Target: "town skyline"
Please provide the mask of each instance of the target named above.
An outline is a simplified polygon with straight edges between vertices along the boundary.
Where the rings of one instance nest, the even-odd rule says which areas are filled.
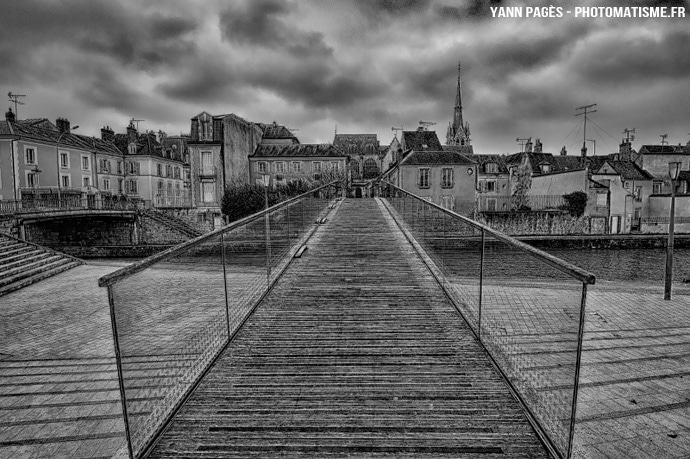
[[[504,154],[521,151],[516,138],[540,138],[545,150],[557,154],[564,145],[570,154],[579,154],[583,139],[578,107],[594,104],[597,111],[589,118],[587,138],[596,140],[596,154],[615,153],[626,129],[636,129],[634,146],[660,143],[662,133],[670,145],[687,144],[690,127],[686,108],[690,100],[690,35],[685,18],[587,18],[492,18],[489,2],[405,1],[385,0],[364,3],[267,0],[248,2],[153,2],[143,8],[130,0],[115,2],[63,2],[49,5],[39,1],[8,2],[0,26],[3,38],[0,53],[7,64],[0,72],[0,91],[26,95],[19,107],[19,118],[68,118],[81,134],[98,136],[103,125],[122,132],[131,118],[141,119],[140,130],[164,131],[171,135],[189,132],[191,118],[203,111],[215,114],[233,113],[253,122],[277,122],[295,130],[295,135],[304,143],[331,143],[334,133],[374,133],[383,145],[393,138],[392,126],[414,131],[420,120],[437,123],[430,126],[442,140],[453,117],[458,60],[462,63],[462,102],[464,118],[469,124],[476,153]],[[639,2],[635,5],[662,4],[687,6],[687,2]],[[15,106],[6,98],[5,109]],[[504,2],[506,6],[527,3]]]

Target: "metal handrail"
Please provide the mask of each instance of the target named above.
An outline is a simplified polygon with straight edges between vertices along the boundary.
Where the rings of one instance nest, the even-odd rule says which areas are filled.
[[[225,226],[158,253],[108,274],[101,277],[97,283],[101,287],[110,286],[139,272],[158,262],[176,255],[201,244],[222,234],[224,234],[258,219],[277,210],[290,205],[309,195],[329,187],[335,186],[340,181],[333,181],[275,205]]]
[[[595,284],[596,276],[590,272],[527,244],[512,237],[495,230],[484,224],[480,223],[435,204],[411,193],[388,182],[382,182],[390,187],[451,216],[502,241],[550,265],[564,273],[586,284]]]

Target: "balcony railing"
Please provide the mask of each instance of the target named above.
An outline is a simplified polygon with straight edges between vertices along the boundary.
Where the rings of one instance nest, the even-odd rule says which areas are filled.
[[[289,263],[297,251],[315,229],[317,222],[329,211],[339,189],[335,182],[311,191],[102,277],[98,285],[108,288],[112,326],[125,427],[130,457],[142,457],[208,368],[227,345]]]
[[[144,201],[128,198],[119,198],[118,196],[104,195],[63,193],[65,194],[45,194],[29,195],[23,194],[21,200],[4,200],[0,201],[0,213],[1,215],[57,211],[80,210],[135,210],[144,208]]]
[[[160,195],[156,195],[154,201],[154,206],[157,208],[192,208],[192,203],[191,198],[187,197],[177,196]]]
[[[563,210],[567,204],[562,195],[529,195],[518,198],[513,196],[492,196],[486,193],[479,193],[479,203],[478,208],[479,212],[500,212],[523,211],[546,211]]]
[[[217,175],[217,168],[214,166],[201,166],[198,171],[198,174],[200,178],[215,178]]]
[[[429,202],[392,185],[383,184],[381,192],[397,220],[457,309],[504,376],[516,397],[525,408],[532,425],[555,457],[571,458],[577,402],[587,288],[596,278],[590,273],[477,222]]]

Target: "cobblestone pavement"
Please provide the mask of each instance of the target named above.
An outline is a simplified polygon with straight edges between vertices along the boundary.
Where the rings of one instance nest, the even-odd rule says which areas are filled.
[[[663,299],[663,287],[646,288],[631,284],[601,282],[590,289],[587,302],[587,316],[575,442],[584,450],[579,457],[602,458],[690,458],[690,296],[679,288],[668,302]]]
[[[0,458],[82,457],[80,458],[111,457],[124,442],[124,430],[115,363],[106,290],[97,286],[97,278],[124,265],[118,262],[83,265],[2,297],[0,309],[0,433]]]

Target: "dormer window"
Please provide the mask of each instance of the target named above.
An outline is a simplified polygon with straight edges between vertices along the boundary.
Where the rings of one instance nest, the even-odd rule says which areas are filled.
[[[542,173],[549,173],[551,169],[550,166],[550,164],[541,164],[540,167]]]
[[[199,118],[199,139],[202,141],[208,141],[212,140],[213,129],[211,124],[212,120],[211,116],[207,113],[203,113]]]
[[[485,172],[494,174],[498,172],[498,168],[496,163],[488,163],[486,164],[485,165]]]

